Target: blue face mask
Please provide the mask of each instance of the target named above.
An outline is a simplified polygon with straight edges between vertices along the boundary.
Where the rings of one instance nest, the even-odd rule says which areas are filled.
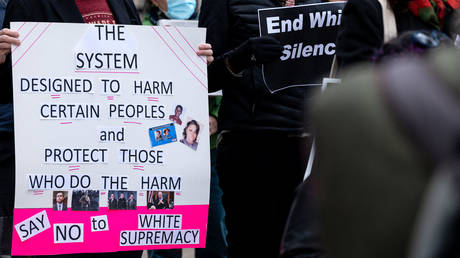
[[[168,0],[168,11],[166,14],[169,18],[174,19],[187,20],[194,14],[196,7],[196,0]]]

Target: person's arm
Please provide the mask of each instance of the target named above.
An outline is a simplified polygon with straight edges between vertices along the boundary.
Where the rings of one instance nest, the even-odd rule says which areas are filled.
[[[337,42],[337,59],[341,68],[357,63],[371,61],[376,52],[383,44],[383,29],[382,10],[378,0],[348,0],[343,12],[341,23],[338,33]]]
[[[225,67],[224,59],[224,55],[228,50],[228,19],[227,0],[203,0],[202,2],[199,20],[199,27],[206,27],[207,29],[206,42],[211,45],[215,59],[208,67],[208,78],[209,92],[217,91],[223,88],[223,83],[229,79],[231,79],[231,74],[229,74]]]

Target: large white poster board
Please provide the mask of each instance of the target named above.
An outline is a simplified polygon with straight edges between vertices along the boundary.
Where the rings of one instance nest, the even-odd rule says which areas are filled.
[[[38,23],[21,23],[12,23],[12,28],[19,31],[22,45],[12,49],[14,96],[16,160],[16,181],[13,244],[12,255],[30,255],[193,247],[205,247],[206,227],[209,194],[210,168],[206,60],[195,53],[198,44],[205,41],[205,29],[193,28]]]

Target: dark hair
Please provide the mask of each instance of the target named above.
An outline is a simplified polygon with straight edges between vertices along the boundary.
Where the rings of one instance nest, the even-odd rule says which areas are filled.
[[[178,107],[179,108],[181,109],[181,113],[183,111],[183,107],[181,105],[177,105],[175,108],[175,111]]]
[[[200,129],[200,127],[197,121],[196,120],[192,120],[188,122],[187,123],[187,124],[183,131],[183,136],[185,140],[186,136],[186,131],[189,126],[193,124],[194,125],[197,127],[196,131],[196,135],[198,136]],[[194,142],[196,142],[196,138],[195,137]]]

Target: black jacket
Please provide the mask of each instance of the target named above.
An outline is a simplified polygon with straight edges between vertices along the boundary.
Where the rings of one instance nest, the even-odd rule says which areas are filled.
[[[41,22],[55,22],[78,23],[84,23],[83,19],[77,6],[74,1],[66,0],[10,0],[5,14],[4,27],[10,28],[10,22],[18,21]],[[107,0],[107,1],[117,23],[122,24],[140,25],[141,23],[132,0]],[[12,97],[11,66],[10,55],[4,65],[0,65],[0,79],[1,83],[0,90],[0,103],[12,103]]]
[[[384,44],[383,33],[383,24],[382,9],[378,0],[348,0],[343,12],[341,25],[339,29],[337,41],[337,58],[340,68],[360,62],[371,61],[376,51]],[[396,22],[398,34],[411,30],[433,30],[434,28],[424,22],[420,19],[409,12],[403,13],[395,13]],[[452,11],[449,7],[446,16],[446,20],[448,25]],[[444,29],[445,32],[449,31],[447,26]]]
[[[303,114],[305,98],[311,94],[311,89],[304,87],[290,88],[271,94],[263,83],[261,65],[256,65],[244,70],[242,79],[235,77],[226,69],[223,55],[237,47],[249,38],[259,36],[259,30],[257,10],[263,8],[281,7],[279,0],[203,0],[200,17],[200,26],[207,27],[207,40],[213,47],[215,60],[208,68],[209,87],[210,91],[223,90],[223,98],[219,115],[219,130],[279,132],[290,134],[301,134],[304,129],[304,118]],[[297,4],[317,3],[322,1],[316,0],[296,0]]]

